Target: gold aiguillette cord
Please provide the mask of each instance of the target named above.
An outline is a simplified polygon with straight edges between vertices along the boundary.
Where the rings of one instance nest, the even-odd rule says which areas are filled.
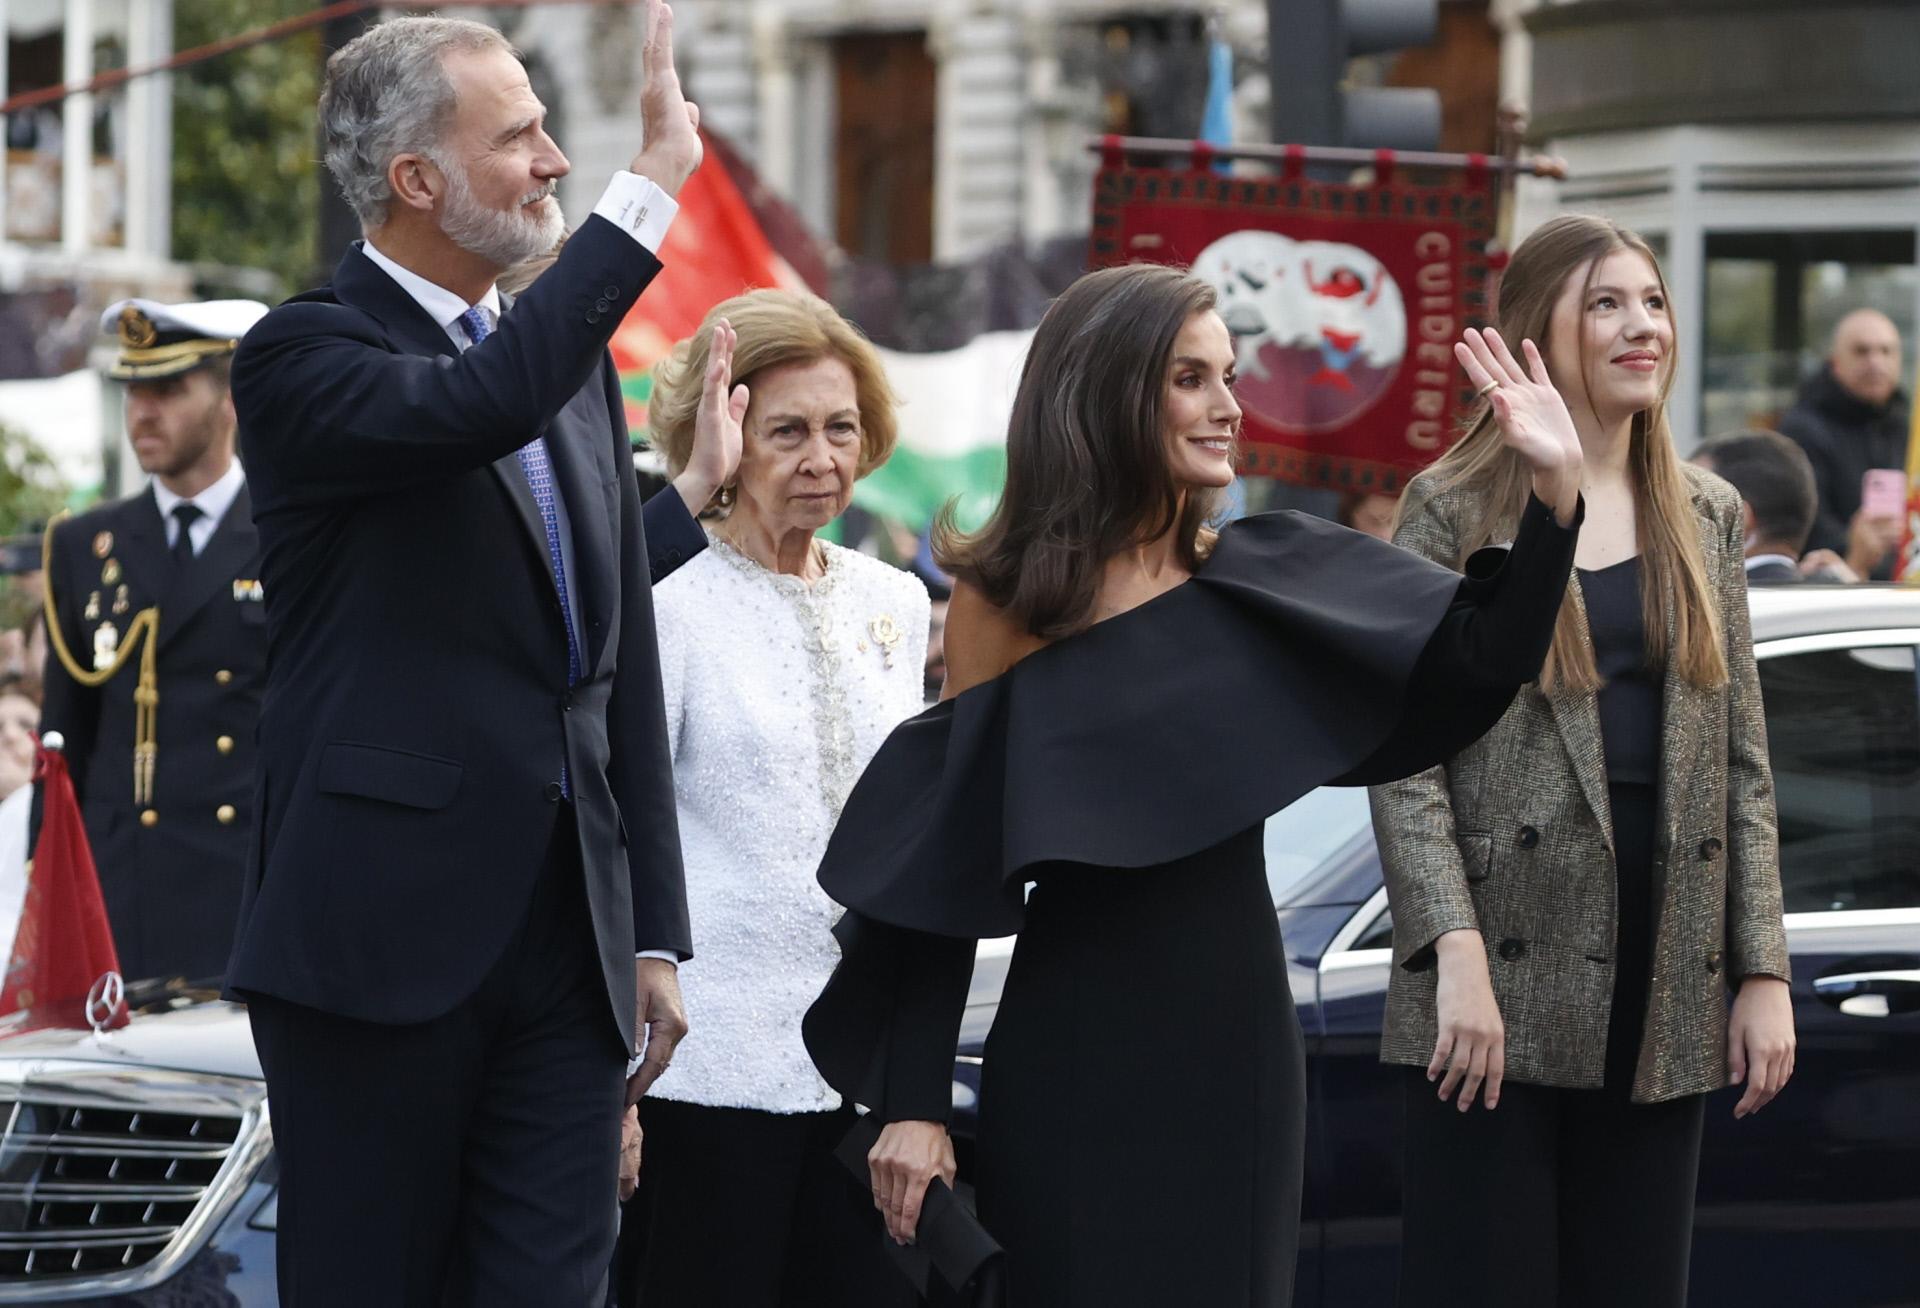
[[[135,614],[110,664],[103,669],[85,669],[71,653],[56,612],[51,563],[53,532],[71,513],[63,509],[48,522],[42,541],[43,606],[50,643],[66,672],[83,687],[98,688],[111,679],[129,662],[138,647],[142,658],[135,692],[136,718],[133,757],[133,796],[136,806],[151,806],[157,757],[157,635],[160,617],[158,606],[148,607]]]

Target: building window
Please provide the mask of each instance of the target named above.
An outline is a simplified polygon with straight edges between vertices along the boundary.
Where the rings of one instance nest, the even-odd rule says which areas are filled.
[[[1709,437],[1752,427],[1772,427],[1792,402],[1802,381],[1821,366],[1838,320],[1853,308],[1872,307],[1886,313],[1900,330],[1906,351],[1902,376],[1912,376],[1916,302],[1920,302],[1920,269],[1915,268],[1915,234],[1911,230],[1772,233],[1709,233],[1705,238],[1705,354],[1702,378],[1701,433]]]
[[[928,263],[932,257],[936,90],[939,75],[923,32],[849,35],[833,41],[838,117],[834,155],[837,169],[836,236],[839,246],[855,257],[897,265]]]

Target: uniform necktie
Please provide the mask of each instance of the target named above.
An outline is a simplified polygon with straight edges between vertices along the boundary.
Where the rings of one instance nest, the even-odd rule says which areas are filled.
[[[176,535],[170,552],[175,567],[184,566],[192,561],[195,555],[191,538],[191,526],[204,515],[200,508],[191,502],[181,502],[170,511],[176,525]]]
[[[549,453],[543,438],[537,437],[517,451],[518,461],[532,491],[542,519],[550,566],[559,599],[566,632],[568,659],[568,686],[576,685],[583,677],[584,663],[577,639],[568,591],[556,498],[558,492],[554,481]],[[465,310],[459,320],[467,336],[476,345],[484,341],[492,330],[481,310],[476,307]],[[563,763],[561,782],[563,792],[570,794],[569,780]]]

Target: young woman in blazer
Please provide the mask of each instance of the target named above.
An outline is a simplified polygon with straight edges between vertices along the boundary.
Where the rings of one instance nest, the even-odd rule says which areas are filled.
[[[1528,477],[1500,440],[1518,396],[1558,391],[1583,447],[1585,526],[1546,664],[1492,731],[1444,765],[1371,792],[1395,929],[1382,1058],[1407,1067],[1402,1305],[1683,1308],[1705,1092],[1744,1083],[1736,1118],[1762,1108],[1791,1076],[1794,1047],[1772,787],[1747,609],[1739,496],[1723,481],[1676,458],[1665,415],[1675,336],[1664,279],[1646,243],[1604,219],[1566,215],[1543,226],[1517,249],[1500,287],[1499,332],[1469,333],[1460,360],[1487,401],[1460,442],[1407,488],[1395,540],[1447,564],[1513,536]],[[1503,339],[1524,342],[1522,366]]]

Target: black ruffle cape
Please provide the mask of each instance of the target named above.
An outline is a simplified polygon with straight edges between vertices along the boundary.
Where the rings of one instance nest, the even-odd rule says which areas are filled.
[[[910,1110],[886,1082],[899,1060],[892,1032],[933,1012],[952,1026],[912,958],[944,937],[970,941],[1019,931],[1029,870],[1049,861],[1135,869],[1194,854],[1258,823],[1318,785],[1373,785],[1441,763],[1489,729],[1543,662],[1571,564],[1575,534],[1533,502],[1511,550],[1485,549],[1469,559],[1465,577],[1392,545],[1299,512],[1263,514],[1227,525],[1209,559],[1188,583],[1025,658],[1007,672],[901,724],[869,764],[847,804],[818,871],[823,889],[848,910],[835,930],[843,959],[803,1025],[808,1048],[824,1077],[850,1099],[893,1117],[930,1115],[948,1076],[941,1068]]]

